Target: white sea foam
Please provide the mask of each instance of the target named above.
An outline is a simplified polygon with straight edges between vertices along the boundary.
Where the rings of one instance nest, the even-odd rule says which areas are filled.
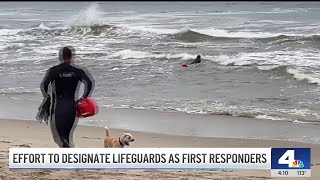
[[[312,122],[307,122],[296,120],[292,121],[295,123],[302,124],[310,124]]]
[[[101,13],[98,9],[99,8],[99,4],[97,3],[93,3],[93,4],[89,6],[86,10],[82,11],[74,16],[70,19],[65,21],[65,24],[70,27],[79,26],[89,26],[95,24],[100,24],[103,22],[101,16],[100,17]]]
[[[294,75],[292,76],[298,80],[305,80],[309,83],[312,84],[316,84],[320,85],[320,72],[307,72],[304,70],[289,68],[287,68],[287,71],[288,73]]]
[[[23,29],[0,29],[0,36],[6,36],[15,35]]]
[[[319,53],[301,50],[302,51],[276,51],[264,52],[246,53],[242,53],[231,55],[225,55],[211,56],[211,60],[212,60],[221,64],[224,65],[235,64],[233,65],[252,64],[265,65],[284,66],[282,65],[292,66],[312,68],[320,68],[320,61],[317,61],[320,57]]]
[[[126,50],[122,50],[114,53],[109,56],[109,58],[120,57],[123,59],[131,59],[129,58],[137,59],[141,59],[146,58],[151,56],[152,54],[148,52],[136,51],[128,49]]]
[[[282,117],[278,117],[267,115],[259,115],[254,118],[260,119],[264,119],[278,121],[288,121],[288,119]]]
[[[268,71],[276,68],[280,66],[277,65],[267,65],[263,66],[257,66],[257,68],[264,71]]]
[[[18,94],[33,93],[38,93],[39,91],[38,87],[37,89],[30,89],[23,87],[14,87],[12,88],[4,88],[0,89],[0,94]]]
[[[122,59],[136,59],[155,58],[162,58],[173,59],[177,59],[186,60],[193,59],[197,56],[195,55],[190,54],[186,53],[170,54],[156,54],[148,52],[138,51],[128,49],[124,50],[118,51],[110,55],[109,58],[114,58],[119,57]]]
[[[306,51],[292,51],[294,52],[286,51],[274,51],[272,52],[248,53],[241,53],[233,55],[206,56],[210,59],[208,59],[223,65],[231,65],[240,66],[251,65],[256,64],[260,70],[271,70],[278,67],[283,66],[287,66],[287,73],[292,74],[295,79],[300,80],[305,80],[311,84],[316,84],[320,85],[320,74],[319,67],[320,69],[319,53],[310,52]]]
[[[240,38],[262,38],[273,37],[281,35],[280,33],[261,32],[251,32],[245,31],[231,32],[226,30],[214,28],[209,28],[207,29],[194,29],[193,31],[203,34],[216,37],[221,37]]]
[[[40,29],[44,29],[47,30],[52,29],[52,28],[45,26],[44,23],[41,23],[38,28]]]
[[[214,37],[218,37],[239,38],[265,38],[274,37],[282,35],[293,36],[299,36],[299,34],[286,34],[280,33],[262,32],[258,32],[242,31],[232,32],[227,30],[215,28],[194,29],[186,27],[178,29],[170,28],[166,28],[147,25],[143,26],[144,25],[126,24],[120,24],[122,25],[117,25],[122,28],[123,31],[127,31],[128,33],[137,32],[142,34],[146,34],[171,35],[187,32],[188,30],[202,34]]]

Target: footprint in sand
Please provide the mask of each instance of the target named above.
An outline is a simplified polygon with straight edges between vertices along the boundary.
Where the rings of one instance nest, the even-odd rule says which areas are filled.
[[[8,179],[8,177],[3,175],[0,175],[0,179]]]
[[[0,159],[7,159],[9,157],[5,156],[4,156],[0,154]]]
[[[222,170],[222,172],[235,172],[232,170]]]
[[[34,179],[31,177],[36,177],[41,179],[41,177],[48,175],[49,175],[53,172],[49,170],[44,170],[42,171],[34,171],[24,172],[23,171],[22,176],[27,177],[30,179]]]
[[[100,138],[92,138],[85,136],[84,136],[80,138],[89,139],[102,139]]]
[[[273,179],[271,177],[267,177],[253,176],[247,176],[246,178],[259,179]]]
[[[28,144],[22,144],[18,145],[12,145],[15,146],[22,147],[26,147],[30,148],[32,147]]]

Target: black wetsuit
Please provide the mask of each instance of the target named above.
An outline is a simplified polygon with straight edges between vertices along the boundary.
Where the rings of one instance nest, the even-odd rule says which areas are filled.
[[[76,119],[76,103],[78,96],[78,90],[81,81],[85,84],[85,91],[83,95],[84,98],[88,97],[93,89],[93,80],[86,74],[84,70],[73,66],[67,63],[62,63],[49,69],[41,84],[41,87],[44,97],[48,96],[48,87],[51,82],[52,88],[51,107],[51,111],[50,115],[51,119],[51,129],[56,143],[61,147],[70,147],[70,142],[69,137],[72,136],[72,129]]]
[[[201,63],[201,59],[202,58],[198,57],[190,64],[194,64]]]

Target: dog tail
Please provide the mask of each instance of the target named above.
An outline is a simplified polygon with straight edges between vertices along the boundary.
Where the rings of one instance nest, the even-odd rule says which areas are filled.
[[[105,130],[106,136],[109,136],[108,128],[109,127],[105,126]]]

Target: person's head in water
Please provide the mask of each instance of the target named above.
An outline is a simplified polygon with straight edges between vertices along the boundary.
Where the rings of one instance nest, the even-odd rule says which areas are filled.
[[[72,63],[72,59],[74,58],[74,53],[75,49],[72,47],[63,47],[62,49],[61,47],[59,54],[59,58],[61,63]]]
[[[195,59],[201,59],[201,55],[197,55],[197,58]]]

